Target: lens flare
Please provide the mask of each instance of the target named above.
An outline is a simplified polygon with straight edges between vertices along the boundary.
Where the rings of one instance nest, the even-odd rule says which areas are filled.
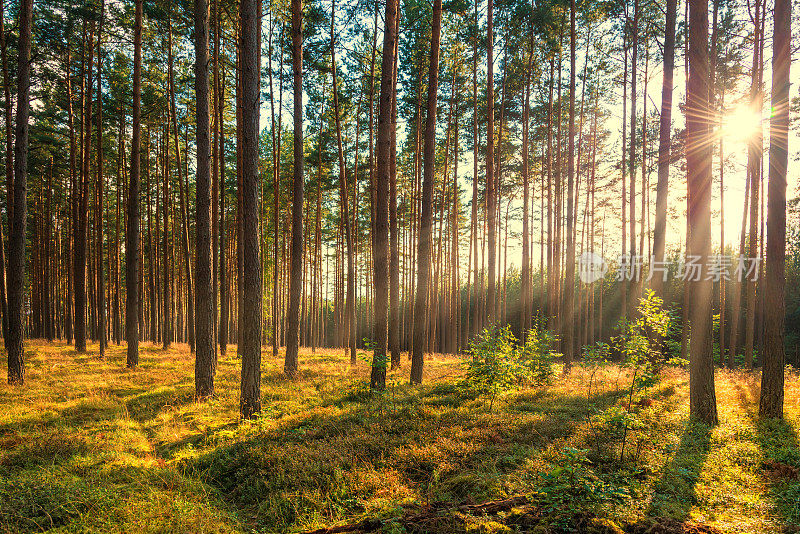
[[[756,136],[762,127],[761,125],[762,119],[761,114],[749,106],[743,105],[732,110],[723,117],[721,134],[729,139],[739,141],[748,141]]]

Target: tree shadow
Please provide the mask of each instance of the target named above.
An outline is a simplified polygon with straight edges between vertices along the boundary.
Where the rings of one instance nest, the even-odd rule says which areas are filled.
[[[82,468],[80,476],[72,476],[67,469],[36,469],[23,472],[13,478],[4,479],[0,476],[0,531],[7,532],[95,532],[112,530],[126,532],[157,531],[162,532],[238,532],[243,530],[243,525],[218,494],[211,489],[185,477],[168,465],[135,465],[98,462]]]
[[[153,392],[145,393],[135,396],[124,402],[125,403],[129,416],[138,423],[143,424],[153,419],[167,407],[178,408],[190,404],[194,401],[193,387],[170,387],[168,388],[161,388]]]
[[[239,425],[239,421],[235,421],[207,429],[205,432],[200,432],[187,435],[176,441],[169,441],[153,444],[154,450],[158,456],[164,459],[171,459],[179,452],[188,446],[196,447],[200,447],[208,437],[218,432],[235,428]],[[154,441],[155,435],[150,429],[143,427],[143,430],[151,441]]]
[[[484,502],[509,492],[527,492],[540,470],[548,464],[548,458],[571,440],[586,422],[587,398],[564,391],[526,391],[512,396],[492,412],[477,399],[464,397],[464,389],[450,385],[437,384],[418,388],[398,388],[397,398],[374,396],[355,398],[343,390],[338,402],[325,403],[312,412],[292,416],[274,426],[260,427],[237,441],[180,461],[185,473],[217,488],[237,509],[257,510],[257,523],[288,531],[309,520],[331,523],[360,516],[374,517],[377,498],[386,506],[407,501],[423,506],[425,502]],[[599,393],[595,402],[604,405],[614,402],[621,394],[612,390]]]
[[[680,521],[688,519],[690,510],[697,502],[696,485],[702,471],[703,466],[710,450],[711,432],[710,428],[699,422],[691,419],[686,421],[677,449],[670,459],[662,468],[662,474],[660,478],[654,485],[654,491],[645,515],[649,517],[658,516],[668,517]]]
[[[92,449],[90,441],[86,439],[87,428],[104,424],[122,415],[122,406],[118,403],[101,399],[82,399],[73,405],[60,409],[56,409],[36,417],[28,417],[0,425],[0,469],[9,472],[16,472],[36,466],[48,465],[52,466],[65,462],[74,457],[88,454]]]
[[[781,520],[791,527],[800,527],[800,448],[797,430],[790,421],[783,419],[759,419],[756,408],[760,393],[759,384],[754,379],[749,381],[747,390],[740,385],[736,386],[740,404],[755,428],[755,440],[761,451],[762,461],[760,468],[769,486],[769,495]]]

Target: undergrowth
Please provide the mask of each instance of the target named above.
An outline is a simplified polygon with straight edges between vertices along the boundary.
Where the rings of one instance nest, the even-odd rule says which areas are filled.
[[[22,389],[0,384],[0,532],[293,532],[368,519],[385,519],[385,531],[412,531],[399,519],[431,508],[438,519],[424,528],[429,532],[576,531],[633,532],[644,521],[709,524],[724,532],[783,532],[800,524],[800,459],[796,431],[800,420],[800,381],[794,373],[787,377],[786,422],[757,423],[758,375],[724,371],[717,372],[717,393],[721,424],[712,430],[687,421],[688,383],[684,369],[668,366],[631,397],[634,369],[607,362],[608,348],[594,348],[594,355],[562,377],[560,367],[540,358],[553,340],[530,335],[528,349],[514,348],[520,362],[534,362],[533,371],[496,392],[489,403],[485,392],[464,386],[465,371],[457,357],[430,355],[423,386],[407,386],[407,360],[399,371],[389,371],[387,392],[374,396],[363,385],[370,370],[365,363],[351,369],[343,350],[301,351],[302,378],[292,382],[282,376],[282,364],[265,349],[262,376],[263,413],[253,421],[238,420],[239,361],[232,350],[218,362],[215,399],[200,404],[193,400],[193,358],[183,345],[166,351],[143,344],[140,369],[126,370],[124,347],[112,346],[104,359],[78,354],[63,344],[29,343],[26,384]],[[492,501],[525,494],[531,501],[530,509],[475,516],[448,509],[449,505]],[[630,427],[623,455],[611,422],[599,414],[634,414],[638,423]]]

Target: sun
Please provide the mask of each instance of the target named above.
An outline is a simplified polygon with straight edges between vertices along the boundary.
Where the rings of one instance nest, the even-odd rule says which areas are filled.
[[[761,114],[748,105],[740,105],[724,115],[722,120],[721,135],[735,141],[748,141],[754,137],[761,129],[761,125],[762,119]]]

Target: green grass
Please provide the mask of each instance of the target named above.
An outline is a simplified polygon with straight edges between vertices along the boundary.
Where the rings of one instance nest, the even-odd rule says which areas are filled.
[[[688,380],[683,370],[670,369],[636,412],[643,428],[630,432],[624,460],[619,459],[619,442],[597,419],[588,417],[589,371],[578,367],[549,387],[521,389],[502,396],[489,411],[487,403],[458,386],[462,370],[457,359],[436,354],[427,361],[424,386],[406,386],[408,367],[390,373],[387,393],[372,396],[366,389],[368,365],[351,368],[343,351],[301,351],[302,379],[284,380],[281,364],[265,349],[262,386],[264,412],[255,422],[238,420],[239,363],[232,350],[219,363],[214,400],[198,404],[193,398],[193,359],[184,345],[166,351],[143,344],[139,370],[124,369],[124,347],[112,347],[102,361],[90,345],[90,355],[78,355],[68,346],[34,341],[28,344],[26,385],[21,388],[0,384],[0,532],[292,532],[372,518],[386,518],[385,532],[415,530],[396,518],[438,509],[436,521],[421,527],[424,532],[481,532],[525,530],[531,532],[644,532],[653,521],[712,525],[723,532],[800,532],[800,483],[794,475],[800,467],[797,432],[800,421],[800,379],[794,374],[787,377],[786,422],[757,422],[758,375],[718,370],[716,383],[721,424],[713,430],[687,422]],[[624,406],[628,372],[609,366],[598,371],[591,396],[598,410]],[[463,513],[438,503],[479,503],[520,494],[530,495],[534,505],[484,517]],[[586,454],[588,462],[570,458]]]

